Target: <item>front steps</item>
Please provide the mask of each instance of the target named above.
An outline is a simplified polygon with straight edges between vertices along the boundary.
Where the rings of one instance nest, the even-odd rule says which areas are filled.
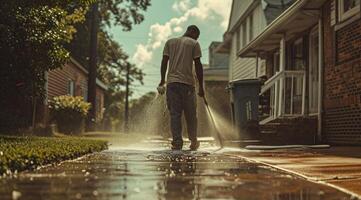
[[[317,132],[317,118],[311,118],[299,117],[301,118],[283,119],[279,119],[264,125],[260,125],[259,129],[260,129],[259,137],[262,144],[269,145],[280,145],[303,144],[315,144],[317,140],[315,140]]]

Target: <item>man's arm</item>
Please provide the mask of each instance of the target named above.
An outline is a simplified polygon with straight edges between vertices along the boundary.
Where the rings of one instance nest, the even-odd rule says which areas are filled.
[[[195,70],[199,85],[199,90],[198,94],[200,97],[204,97],[204,93],[203,80],[203,66],[201,62],[200,58],[195,58],[197,59],[194,59],[195,66]]]
[[[165,77],[167,69],[169,58],[169,56],[165,55],[164,55],[161,62],[161,80],[159,86],[163,86],[165,83]]]

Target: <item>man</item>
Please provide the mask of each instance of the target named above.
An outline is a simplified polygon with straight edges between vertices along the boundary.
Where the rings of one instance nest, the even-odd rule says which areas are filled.
[[[200,144],[197,139],[197,119],[196,106],[195,83],[193,71],[193,61],[195,65],[195,70],[199,85],[199,89],[198,94],[200,97],[204,97],[203,81],[203,67],[200,60],[202,55],[200,46],[197,40],[199,38],[200,32],[197,26],[191,25],[182,37],[170,39],[166,42],[163,53],[163,57],[161,65],[161,81],[159,86],[164,86],[165,82],[165,77],[168,66],[167,83],[167,89],[166,93],[167,99],[167,104],[170,114],[170,118],[171,130],[173,138],[172,145],[172,150],[181,150],[183,145],[182,132],[182,126],[181,122],[182,112],[184,112],[187,128],[188,136],[191,142],[190,149],[193,150],[197,150]]]

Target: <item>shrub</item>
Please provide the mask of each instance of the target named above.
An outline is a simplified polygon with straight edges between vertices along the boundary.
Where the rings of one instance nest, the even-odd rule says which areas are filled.
[[[58,138],[32,137],[22,137],[4,136],[0,136],[0,178],[5,173],[20,171],[31,169],[35,169],[39,166],[56,163],[66,160],[76,158],[86,154],[101,151],[107,149],[107,141],[88,139],[77,137],[69,136]]]
[[[62,96],[54,97],[49,103],[49,108],[51,112],[52,119],[56,121],[59,131],[63,133],[70,134],[79,133],[83,131],[84,127],[84,120],[87,116],[89,110],[91,106],[91,104],[84,101],[83,97],[79,96],[73,96],[66,95]]]

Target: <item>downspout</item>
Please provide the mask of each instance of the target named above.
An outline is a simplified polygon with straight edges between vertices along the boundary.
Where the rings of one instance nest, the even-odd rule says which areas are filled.
[[[318,104],[318,115],[317,134],[317,138],[318,142],[322,141],[322,122],[323,104],[322,106],[323,100],[323,77],[324,69],[323,71],[324,65],[324,53],[323,46],[324,42],[323,33],[323,25],[322,20],[323,16],[323,12],[321,11],[318,25],[319,27],[319,73],[319,85],[318,89],[319,93]]]
[[[257,52],[256,59],[256,66],[255,77],[257,80],[258,76],[259,64],[259,52]]]

